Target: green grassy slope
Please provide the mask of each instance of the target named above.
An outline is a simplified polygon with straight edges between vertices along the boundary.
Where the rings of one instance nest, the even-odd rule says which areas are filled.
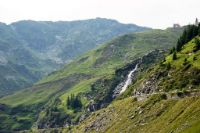
[[[78,117],[84,113],[85,109],[83,109],[89,104],[91,97],[94,99],[104,99],[109,93],[109,89],[112,85],[112,80],[115,75],[115,70],[122,67],[131,62],[155,49],[167,49],[175,45],[176,41],[182,30],[183,29],[170,29],[166,30],[154,30],[146,32],[137,33],[125,35],[114,39],[102,46],[85,54],[71,63],[67,65],[63,68],[50,74],[32,87],[26,90],[21,91],[13,95],[8,96],[0,99],[0,104],[5,104],[13,108],[23,108],[34,110],[38,110],[31,114],[20,114],[20,110],[16,111],[15,116],[26,117],[27,115],[35,118],[28,122],[33,124],[32,121],[39,120],[35,124],[41,128],[59,126],[63,126],[62,120],[68,120],[72,122],[77,121]],[[80,95],[84,107],[83,106],[82,110],[77,112],[73,110],[66,108],[66,103],[67,97],[72,94]],[[99,83],[105,86],[97,91],[91,90],[91,86]],[[19,130],[20,128],[11,127],[15,130]],[[11,116],[10,119],[12,119],[12,113],[6,113]],[[29,129],[30,125],[26,127],[21,129]],[[16,121],[16,123],[23,123],[23,121]],[[52,122],[57,121],[58,126]]]
[[[167,49],[174,45],[176,41],[177,36],[179,35],[182,30],[180,29],[173,30],[173,29],[163,31],[161,30],[155,30],[151,31],[132,34],[122,36],[118,38],[114,39],[106,44],[100,47],[95,50],[89,52],[78,59],[72,63],[66,66],[62,69],[58,71],[52,73],[41,80],[40,79],[39,83],[43,83],[62,78],[74,73],[80,72],[81,73],[92,74],[98,76],[105,75],[105,73],[108,74],[113,74],[115,69],[118,68],[143,55],[154,49]]]
[[[166,76],[161,76],[157,79],[159,80],[162,80],[162,82],[157,84],[159,90],[166,91],[180,90],[185,91],[183,90],[199,89],[199,83],[200,63],[200,52],[199,50],[194,52],[195,44],[195,38],[193,39],[185,45],[183,47],[181,51],[176,53],[177,57],[178,58],[173,60],[173,53],[167,56],[164,61],[162,61],[158,67],[154,70],[154,72],[162,74]],[[198,35],[196,38],[200,39],[199,38]]]
[[[165,94],[162,93],[149,96],[151,98],[146,98],[142,96],[137,96],[137,98],[130,97],[120,100],[116,100],[110,105],[106,108],[96,112],[91,115],[79,125],[72,128],[73,132],[132,132],[152,133],[153,132],[166,133],[170,132],[177,133],[181,132],[186,133],[198,133],[200,128],[200,120],[199,122],[200,114],[200,110],[199,106],[200,102],[199,83],[199,72],[200,74],[199,57],[200,51],[194,51],[196,44],[195,39],[200,39],[200,37],[198,36],[183,46],[180,52],[177,52],[177,59],[172,59],[172,54],[170,54],[159,64],[153,68],[148,71],[145,75],[126,90],[133,95],[133,91],[135,90],[142,93],[145,95],[149,92],[145,92],[145,88],[149,88],[157,93],[161,92],[165,92]],[[153,85],[149,84],[149,82],[153,82]],[[63,131],[67,131],[70,129],[66,129]],[[144,99],[140,101],[141,97]]]
[[[172,47],[175,43],[177,38],[181,31],[181,30],[177,31],[167,30],[165,31],[157,30],[147,32],[131,34],[122,36],[113,40],[102,46],[85,54],[71,63],[65,66],[64,68],[54,72],[45,77],[35,86],[32,88],[36,88],[33,92],[31,88],[24,91],[18,92],[17,94],[11,95],[2,99],[0,99],[1,103],[12,105],[16,104],[16,102],[22,100],[17,100],[11,97],[22,94],[25,92],[29,92],[33,95],[38,92],[37,86],[42,86],[43,83],[48,83],[55,82],[70,76],[86,74],[86,75],[91,76],[90,79],[96,78],[100,78],[105,76],[109,78],[109,77],[113,75],[116,69],[119,68],[142,56],[154,49],[166,49]],[[24,96],[20,98],[25,99]],[[34,99],[31,100],[34,101]]]
[[[142,101],[135,101],[132,97],[123,99],[124,100],[119,100],[114,102],[108,107],[94,113],[87,119],[77,126],[72,129],[72,132],[118,132],[153,133],[152,132],[164,133],[173,132],[177,133],[182,131],[190,127],[199,126],[200,108],[199,110],[200,97],[187,97],[179,99],[163,99],[161,95],[152,95],[149,99]],[[192,131],[191,129],[187,131]],[[67,129],[63,131],[67,131]]]

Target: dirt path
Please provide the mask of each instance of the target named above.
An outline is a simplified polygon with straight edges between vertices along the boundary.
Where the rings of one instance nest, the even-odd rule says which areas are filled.
[[[153,95],[160,94],[162,94],[166,96],[166,99],[176,99],[174,100],[180,99],[186,97],[196,97],[200,96],[200,90],[194,90],[190,91],[192,90],[189,90],[185,91],[185,93],[181,92],[156,92],[148,94],[140,93],[141,94],[136,94],[132,97],[137,98],[137,101],[143,101],[147,99]]]

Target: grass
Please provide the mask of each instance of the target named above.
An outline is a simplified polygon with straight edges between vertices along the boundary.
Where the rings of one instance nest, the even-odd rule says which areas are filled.
[[[172,58],[172,54],[166,57],[166,62],[164,63],[169,63],[179,69],[180,68],[182,67],[182,63],[183,64],[185,59],[195,67],[200,67],[200,58],[198,58],[200,55],[200,51],[198,51],[194,53],[193,54],[193,49],[195,45],[194,39],[195,40],[194,38],[193,40],[192,40],[186,45],[184,45],[181,51],[177,53],[177,59],[173,61]],[[194,56],[198,57],[197,58],[197,60],[193,60]],[[200,40],[200,37],[198,37],[199,38]]]
[[[199,105],[200,103],[200,97],[198,96],[194,97],[194,96],[175,99],[163,99],[161,94],[157,94],[152,96],[146,100],[142,101],[137,101],[131,97],[130,97],[115,101],[106,108],[97,111],[92,114],[85,120],[78,125],[72,128],[72,132],[104,132],[108,133],[115,132],[130,132],[153,133],[151,132],[165,133],[170,132],[177,133],[181,132],[186,133],[196,133],[200,131],[200,123],[199,125],[200,111]],[[129,93],[139,86],[144,80],[148,80],[148,77],[153,74],[160,73],[161,75],[156,79],[156,83],[160,89],[165,88],[166,90],[167,86],[165,85],[172,85],[172,88],[166,91],[173,91],[188,90],[199,89],[199,84],[193,84],[192,80],[196,80],[195,78],[199,79],[198,75],[200,66],[198,65],[200,64],[199,59],[200,51],[193,52],[194,40],[191,40],[188,44],[184,45],[181,51],[177,53],[177,59],[172,61],[172,55],[168,55],[165,60],[160,66],[158,65],[145,75],[128,89]],[[162,66],[169,63],[170,63],[172,68],[168,69]],[[192,65],[186,69],[187,65],[184,65],[185,59],[187,59],[187,63]],[[187,83],[184,87],[185,80]],[[196,56],[196,60],[192,59]],[[63,131],[67,131],[70,129],[66,129]],[[162,73],[168,73],[166,75]]]
[[[49,87],[43,86],[39,87],[38,85],[37,89],[31,89],[33,90],[27,89],[28,90],[23,90],[12,95],[5,97],[3,97],[0,101],[2,103],[4,103],[13,107],[15,107],[19,105],[29,105],[33,104],[40,103],[48,99],[49,97],[49,96],[58,91],[56,88],[61,85],[58,84],[56,84]],[[33,95],[30,95],[31,94]]]
[[[199,85],[198,80],[200,76],[199,77],[200,63],[200,51],[193,52],[193,49],[195,45],[194,40],[195,39],[192,40],[186,44],[184,46],[180,52],[177,52],[177,59],[173,60],[172,57],[173,55],[171,54],[167,55],[164,61],[163,61],[158,65],[151,71],[152,75],[161,75],[159,74],[163,75],[156,78],[157,81],[156,86],[157,86],[159,90],[165,91],[180,90],[184,90],[199,89]],[[144,74],[143,80],[145,79],[150,80],[151,77],[147,75],[145,76]],[[194,58],[195,56],[195,60]]]
[[[188,97],[178,100],[161,100],[159,95],[154,95],[150,99],[146,101],[142,101],[138,102],[133,100],[131,97],[113,102],[110,106],[94,113],[88,118],[79,125],[73,128],[72,132],[81,132],[85,131],[88,126],[87,132],[98,132],[105,132],[109,133],[112,132],[135,132],[148,133],[157,132],[161,133],[172,132],[179,132],[184,131],[190,126],[194,127],[190,124],[197,122],[200,115],[200,111],[198,105],[200,102],[200,97]],[[91,128],[89,125],[93,125]]]
[[[48,76],[39,81],[38,83],[43,83],[59,79],[67,76],[71,74],[79,72],[80,73],[91,74],[96,76],[100,76],[104,75],[113,74],[115,69],[119,68],[133,60],[143,55],[152,50],[157,49],[169,48],[175,45],[176,40],[177,36],[176,32],[173,32],[169,30],[165,31],[159,30],[154,30],[152,31],[147,31],[149,32],[131,34],[122,36],[111,41],[105,44],[94,50],[90,51],[81,57],[80,57],[70,64],[65,66],[64,68],[58,71],[54,72]],[[80,60],[85,58],[88,57],[87,59],[82,62],[80,62]],[[94,64],[98,62],[99,60],[99,64],[95,67],[94,68]]]
[[[80,57],[73,62],[67,65],[63,69],[53,72],[49,76],[45,77],[40,81],[38,83],[39,86],[36,86],[30,89],[16,93],[13,95],[0,99],[0,103],[4,103],[10,105],[16,106],[20,104],[28,104],[37,103],[42,101],[52,94],[59,90],[62,85],[58,85],[62,83],[51,84],[51,87],[45,86],[40,88],[40,84],[45,83],[50,84],[55,81],[68,77],[71,75],[79,73],[80,74],[88,74],[93,76],[93,78],[99,78],[105,75],[107,78],[111,78],[117,68],[119,68],[139,57],[156,48],[168,48],[172,46],[178,36],[176,35],[177,33],[173,31],[173,32],[169,30],[165,31],[159,30],[152,31],[147,31],[149,32],[131,34],[119,37],[96,49],[91,51]],[[96,62],[102,58],[103,62],[100,61],[99,64]],[[80,60],[86,58],[82,63]],[[94,64],[96,63],[98,64],[95,68]],[[161,42],[165,40],[169,41]]]
[[[146,54],[155,49],[167,49],[174,46],[179,34],[180,34],[182,30],[174,31],[170,29],[167,30],[152,30],[152,31],[130,34],[121,36],[112,40],[96,49],[92,50],[78,58],[76,60],[65,66],[61,69],[52,73],[45,77],[35,85],[30,88],[0,99],[0,103],[3,103],[12,107],[19,107],[24,108],[31,106],[33,111],[37,111],[38,108],[46,110],[41,110],[38,115],[38,111],[34,116],[40,115],[42,119],[43,118],[47,118],[50,116],[43,116],[46,114],[42,111],[47,111],[49,107],[52,111],[52,107],[59,108],[59,110],[64,110],[66,114],[70,114],[73,120],[82,113],[84,113],[84,111],[73,114],[73,110],[66,109],[66,98],[73,93],[74,94],[86,93],[90,92],[91,84],[95,83],[97,79],[110,79],[114,76],[116,68],[120,68],[140,57],[144,56]],[[81,99],[85,106],[83,108],[88,104],[88,98],[84,97]],[[58,98],[61,100],[61,104],[54,104],[57,102],[53,102]],[[19,115],[25,117],[29,114]],[[8,116],[12,118],[12,115]]]
[[[72,127],[72,132],[107,132],[105,133],[118,132],[152,133],[156,132],[161,133],[166,133],[170,132],[177,133],[181,132],[186,133],[198,133],[200,130],[199,117],[200,119],[200,110],[199,106],[200,102],[200,96],[192,97],[194,96],[175,99],[164,99],[161,94],[154,95],[147,99],[143,101],[137,101],[131,97],[125,98],[131,94],[133,90],[142,84],[144,80],[146,80],[154,74],[161,72],[161,76],[158,78],[156,83],[160,89],[165,88],[166,90],[167,86],[165,85],[172,85],[172,88],[166,91],[180,91],[184,89],[188,90],[190,85],[192,85],[191,89],[198,89],[200,85],[193,85],[191,81],[196,78],[198,74],[199,64],[199,58],[200,51],[192,52],[193,48],[195,44],[192,39],[188,44],[184,45],[182,51],[178,52],[176,60],[172,60],[172,55],[168,55],[161,65],[157,65],[153,68],[145,73],[142,73],[142,77],[132,85],[130,86],[128,90],[124,96],[114,101],[107,107],[97,111],[91,114],[86,120],[82,121],[79,125]],[[79,92],[85,88],[84,92],[88,91],[91,83],[93,83],[92,79],[80,82],[79,84],[73,87],[73,89],[61,96],[63,103],[66,101],[66,97],[71,93],[75,93]],[[185,57],[189,63],[192,64],[190,68],[186,69],[184,64]],[[172,68],[168,69],[162,66],[163,64],[166,65],[167,63],[171,64]],[[182,81],[188,81],[185,87],[181,87]],[[69,132],[69,128],[67,128],[62,131],[65,132]],[[193,56],[197,56],[197,60],[193,60]],[[162,75],[163,73],[167,73],[167,75]],[[198,73],[193,75],[192,73]],[[63,130],[61,128],[57,130]]]
[[[71,89],[67,91],[62,95],[60,97],[62,104],[61,102],[60,108],[64,108],[65,112],[68,113],[72,113],[73,111],[74,110],[70,110],[66,108],[67,101],[67,97],[71,96],[71,94],[78,95],[76,94],[87,92],[91,90],[91,88],[90,88],[92,83],[98,79],[93,78],[95,79],[84,80],[80,82],[80,83],[76,85]],[[83,105],[86,105],[88,102],[87,98],[83,97],[81,98]]]
[[[187,129],[186,130],[181,132],[182,133],[199,133],[200,131],[200,121],[197,122],[192,125]]]

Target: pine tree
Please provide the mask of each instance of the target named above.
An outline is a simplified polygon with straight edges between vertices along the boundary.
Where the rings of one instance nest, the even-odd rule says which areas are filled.
[[[171,68],[171,64],[169,63],[167,63],[167,70],[170,70]]]
[[[71,94],[71,96],[67,98],[67,108],[71,108],[76,110],[82,108],[82,104],[80,96],[76,95],[76,96],[73,94]]]
[[[179,51],[180,51],[182,47],[181,38],[179,38],[177,44],[176,50]],[[173,53],[173,52],[172,51],[172,53]]]
[[[185,58],[183,64],[184,65],[186,65],[188,63],[187,58]]]
[[[199,22],[198,29],[198,34],[200,37],[200,24]]]
[[[177,55],[175,51],[172,56],[172,59],[175,60],[177,59]]]
[[[175,47],[174,47],[170,50],[170,54],[171,54],[176,51]]]
[[[67,107],[70,107],[70,101],[71,103],[70,98],[68,95],[67,100]]]
[[[183,33],[180,37],[177,42],[176,50],[179,51],[180,51],[184,44],[185,44],[191,40],[192,39],[199,34],[200,34],[200,25],[196,26],[197,25],[190,25],[186,27]]]
[[[195,38],[195,45],[193,51],[194,52],[198,51],[199,49],[200,51],[200,40],[197,38]]]

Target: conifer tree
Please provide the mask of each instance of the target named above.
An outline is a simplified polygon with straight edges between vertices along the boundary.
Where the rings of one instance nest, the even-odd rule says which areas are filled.
[[[172,59],[175,60],[177,59],[177,55],[175,51],[172,56]]]
[[[76,95],[76,96],[73,94],[71,94],[71,96],[67,98],[67,107],[70,108],[74,109],[78,109],[82,108],[82,104],[80,96]]]
[[[184,44],[186,44],[188,42],[200,33],[200,25],[198,26],[194,25],[191,25],[187,26],[183,32],[183,33],[180,37],[177,42],[176,50],[179,51],[180,51]]]
[[[198,51],[199,49],[200,51],[200,40],[197,38],[195,38],[195,45],[193,51],[194,52]]]

